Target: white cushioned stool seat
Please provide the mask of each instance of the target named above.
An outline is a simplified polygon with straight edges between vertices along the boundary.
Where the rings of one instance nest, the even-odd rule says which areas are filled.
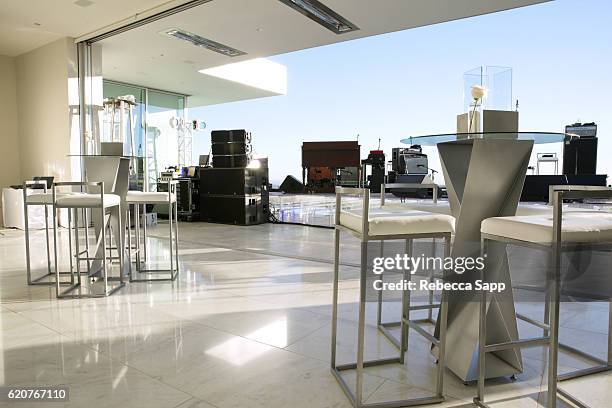
[[[77,208],[96,207],[101,205],[101,195],[93,193],[73,193],[62,196],[56,197],[56,206],[66,208]],[[110,207],[120,205],[121,200],[119,196],[114,194],[104,194],[104,207]]]
[[[52,193],[42,193],[38,194],[32,194],[28,195],[26,200],[28,204],[37,205],[49,205],[53,204],[52,199]],[[56,194],[56,198],[62,197],[72,194],[70,193],[64,193],[60,194]]]
[[[429,201],[420,201],[418,202],[409,202],[401,203],[393,202],[385,203],[381,208],[382,210],[387,211],[400,211],[413,210],[433,213],[451,215],[450,204],[446,201],[439,201],[436,203]]]
[[[450,205],[448,201],[439,201],[436,203],[429,201],[409,201],[404,203],[391,202],[387,203],[381,208],[387,211],[415,210],[436,213],[451,215]],[[538,215],[545,214],[552,215],[552,206],[547,204],[532,204],[520,203],[517,209],[516,215]],[[584,209],[573,207],[564,206],[563,212],[584,211],[598,211],[591,209]]]
[[[437,233],[453,233],[455,221],[452,216],[444,214],[436,214],[422,211],[412,210],[403,210],[402,212],[378,210],[370,210],[369,225],[369,235],[375,236],[386,235],[420,234]],[[341,211],[340,218],[340,224],[350,229],[358,232],[362,232],[362,218],[360,213],[354,212]]]
[[[152,192],[132,191],[128,191],[126,201],[131,204],[136,204],[143,203],[141,204],[168,203],[169,197],[167,192]],[[170,195],[171,202],[175,203],[176,199],[175,193]]]
[[[481,223],[481,232],[487,234],[528,242],[544,244],[553,243],[553,214],[542,214],[540,215],[532,215],[488,218]],[[600,211],[586,210],[576,210],[564,212],[562,216],[562,241],[571,243],[600,242],[612,241],[612,213]]]

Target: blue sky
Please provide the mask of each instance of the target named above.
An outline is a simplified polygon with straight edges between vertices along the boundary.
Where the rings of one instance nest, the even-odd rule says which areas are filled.
[[[191,109],[190,117],[205,119],[209,130],[244,128],[252,132],[255,152],[269,157],[271,181],[278,185],[288,173],[301,179],[301,142],[306,141],[331,140],[355,140],[358,134],[363,158],[382,140],[382,147],[390,155],[391,148],[401,146],[399,140],[405,136],[455,131],[456,115],[463,112],[463,72],[482,64],[513,67],[513,98],[520,101],[520,130],[525,131],[563,131],[565,125],[576,121],[595,122],[599,125],[600,142],[598,173],[612,173],[612,161],[607,154],[612,148],[612,0],[557,0],[550,3],[325,46],[271,57],[275,61],[288,66],[288,95]],[[195,134],[194,155],[207,153],[210,145],[209,131]],[[536,146],[536,151],[561,151],[561,144]],[[439,169],[435,148],[429,148],[430,165]]]

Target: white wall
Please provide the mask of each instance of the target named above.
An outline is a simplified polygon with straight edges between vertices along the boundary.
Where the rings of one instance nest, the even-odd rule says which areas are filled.
[[[0,56],[0,167],[0,190],[10,185],[21,183],[19,152],[17,100],[15,59],[10,57]],[[1,200],[0,203],[0,227],[2,224]]]
[[[18,106],[21,178],[29,178],[36,176],[54,176],[57,181],[65,181],[79,178],[79,174],[71,174],[71,159],[67,156],[71,153],[71,116],[69,102],[69,73],[73,72],[76,54],[74,41],[70,38],[64,38],[16,57],[17,98]],[[78,154],[78,141],[77,150],[72,152]]]

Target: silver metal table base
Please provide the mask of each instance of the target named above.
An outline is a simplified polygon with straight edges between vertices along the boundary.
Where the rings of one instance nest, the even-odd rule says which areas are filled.
[[[483,220],[490,217],[515,215],[533,145],[533,140],[484,139],[469,139],[437,144],[444,175],[451,211],[456,220],[452,257],[478,257],[480,253],[480,225]],[[448,368],[464,382],[477,380],[476,354],[478,350],[478,297],[475,293],[455,291],[449,294],[448,343],[453,345],[453,352],[447,359]],[[487,321],[487,330],[494,335],[506,338],[511,341],[519,338],[512,296],[510,292],[505,299],[493,299],[493,306],[487,311],[497,315]],[[496,359],[487,366],[486,378],[512,375],[522,370],[521,354],[514,353],[514,357],[507,359]],[[499,258],[496,281],[509,283],[508,261],[505,253],[495,253]],[[454,281],[474,283],[479,274],[467,272],[461,275],[452,273]]]

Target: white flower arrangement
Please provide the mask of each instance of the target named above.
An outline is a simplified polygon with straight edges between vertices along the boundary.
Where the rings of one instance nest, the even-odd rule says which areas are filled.
[[[474,105],[470,121],[469,131],[471,131],[473,126],[472,124],[475,122],[475,111],[479,101],[486,97],[487,93],[487,89],[483,86],[479,85],[473,85],[471,88],[471,94],[474,100]]]
[[[485,87],[478,85],[473,85],[471,88],[471,94],[475,101],[477,101],[487,96],[487,90]]]

